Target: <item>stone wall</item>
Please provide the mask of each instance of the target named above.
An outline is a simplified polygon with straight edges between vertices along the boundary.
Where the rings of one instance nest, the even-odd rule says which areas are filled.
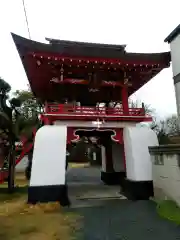
[[[180,145],[177,145],[174,144],[170,145],[162,145],[154,147],[150,147],[149,150],[151,155],[152,163],[152,174],[153,178],[154,194],[155,198],[163,200],[164,199],[172,199],[178,203],[180,206]]]

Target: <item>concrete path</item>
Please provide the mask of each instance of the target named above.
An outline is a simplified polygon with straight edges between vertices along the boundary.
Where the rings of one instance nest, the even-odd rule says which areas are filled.
[[[156,212],[156,207],[154,203],[150,201],[144,201],[132,202],[128,200],[117,200],[111,201],[101,201],[100,205],[89,207],[78,208],[71,210],[77,213],[82,216],[82,226],[80,230],[76,232],[77,240],[84,240],[176,240],[180,239],[180,228],[171,222],[160,218]]]
[[[120,193],[120,186],[107,186],[100,182],[100,169],[95,168],[78,169],[69,169],[67,180],[69,187],[69,193],[72,204],[71,209],[65,211],[73,211],[82,216],[82,226],[79,232],[76,233],[78,240],[145,240],[180,240],[180,228],[171,222],[160,218],[156,212],[156,205],[151,201],[141,201],[133,202],[128,200],[124,200],[124,198]]]
[[[67,175],[67,180],[68,184],[76,183],[83,184],[87,183],[88,184],[97,184],[101,183],[100,177],[101,175],[101,168],[97,167],[88,167],[82,168],[84,167],[80,167],[76,168],[68,168]]]
[[[73,208],[78,206],[81,207],[97,204],[95,200],[124,199],[125,197],[120,194],[120,187],[118,186],[108,186],[103,183],[100,178],[100,168],[94,167],[91,167],[87,168],[70,168],[67,174],[68,194]],[[99,200],[98,202],[99,205]]]

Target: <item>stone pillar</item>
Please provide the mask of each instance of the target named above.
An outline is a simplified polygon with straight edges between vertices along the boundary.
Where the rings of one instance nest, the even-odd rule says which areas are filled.
[[[126,161],[126,178],[123,184],[122,190],[127,198],[133,200],[147,200],[151,196],[153,196],[152,167],[152,164],[150,156],[148,146],[158,146],[158,140],[156,135],[154,131],[150,129],[143,127],[126,127],[124,130],[124,142]]]
[[[44,126],[38,130],[35,139],[35,143],[34,147],[32,165],[30,181],[28,189],[28,203],[35,204],[41,202],[55,202],[59,201],[62,206],[65,206],[70,204],[68,197],[67,187],[66,180],[66,149],[67,127],[65,126]]]

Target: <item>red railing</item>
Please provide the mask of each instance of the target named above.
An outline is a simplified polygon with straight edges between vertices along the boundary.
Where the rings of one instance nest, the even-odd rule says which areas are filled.
[[[98,116],[102,117],[115,116],[145,116],[145,113],[144,108],[129,108],[127,112],[123,111],[123,108],[116,108],[96,107],[76,107],[63,104],[48,104],[46,107],[45,112],[48,114],[68,115],[83,116]]]

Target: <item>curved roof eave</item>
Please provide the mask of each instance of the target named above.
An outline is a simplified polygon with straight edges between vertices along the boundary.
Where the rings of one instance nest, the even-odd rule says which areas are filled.
[[[148,60],[154,62],[167,64],[168,65],[171,60],[170,53],[171,52],[149,53],[137,53],[123,52],[116,49],[110,48],[104,48],[102,52],[98,47],[98,46],[102,45],[100,44],[96,45],[96,50],[97,51],[89,51],[80,47],[76,48],[76,46],[72,47],[72,45],[69,49],[62,44],[50,44],[42,43],[27,39],[18,35],[11,33],[14,41],[19,53],[21,56],[28,53],[29,52],[44,52],[58,54],[65,54],[73,57],[73,55],[77,57],[87,57],[92,58],[94,57],[112,59],[129,60],[134,61],[132,60],[144,61]],[[97,50],[98,48],[99,50],[98,52]]]
[[[172,43],[171,42],[180,34],[180,24],[165,38],[164,42]]]

